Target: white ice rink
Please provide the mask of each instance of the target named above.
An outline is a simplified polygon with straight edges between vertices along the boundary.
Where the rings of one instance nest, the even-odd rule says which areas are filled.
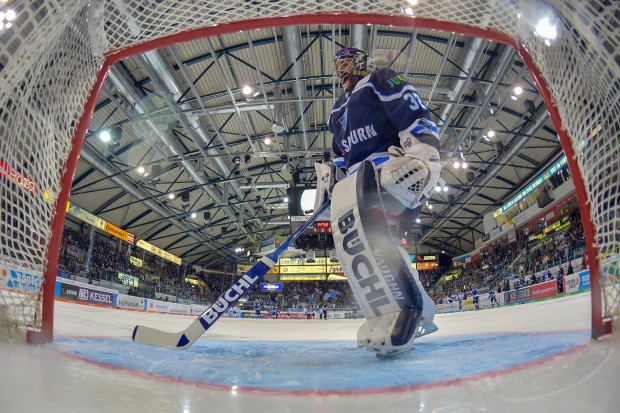
[[[128,341],[134,326],[139,323],[176,332],[188,325],[194,317],[125,311],[56,302],[55,343],[41,347],[7,344],[0,344],[0,413],[45,412],[172,412],[319,413],[342,412],[570,412],[607,413],[620,412],[620,395],[615,393],[620,382],[620,361],[617,336],[597,341],[587,340],[571,349],[543,359],[527,358],[530,345],[554,346],[551,336],[572,332],[587,337],[590,326],[590,298],[588,293],[530,304],[487,310],[436,315],[439,332],[418,340],[418,350],[408,354],[405,360],[378,361],[372,353],[355,349],[355,334],[362,320],[280,320],[220,319],[196,345],[203,350],[165,350],[174,353],[151,353],[153,348]],[[338,382],[362,380],[373,383],[375,369],[383,367],[383,374],[417,375],[416,364],[426,374],[434,368],[424,363],[449,340],[458,343],[461,338],[468,337],[468,346],[455,346],[439,369],[458,371],[459,379],[380,391],[332,392],[316,386],[305,392],[274,391],[264,392],[233,386],[210,386],[186,380],[175,380],[175,367],[202,366],[209,359],[210,345],[246,341],[256,348],[279,348],[280,343],[295,343],[294,360],[283,358],[282,374],[303,375],[304,369],[295,369],[315,358],[321,371]],[[122,361],[142,357],[155,368],[170,355],[183,358],[180,364],[165,364],[164,370],[172,374],[168,377],[72,356],[69,347],[76,346],[106,347],[108,353],[127,352],[132,353]],[[525,360],[522,365],[483,373],[468,374],[467,360],[478,357],[494,365],[512,356],[504,346],[488,346],[485,334],[505,333],[509,337],[527,338],[517,351]],[[224,371],[255,376],[251,356],[231,351],[223,359],[220,353],[212,378]],[[338,360],[329,359],[345,353],[360,362],[359,375],[347,378],[348,370],[337,367]],[[321,357],[304,348],[321,341]],[[110,338],[123,345],[110,348]],[[383,379],[377,379],[376,386],[381,389]],[[532,332],[553,334],[524,335]]]

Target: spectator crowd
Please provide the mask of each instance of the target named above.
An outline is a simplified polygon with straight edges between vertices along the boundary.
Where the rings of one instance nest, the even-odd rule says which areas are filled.
[[[550,279],[560,279],[565,275],[582,269],[586,266],[585,257],[579,269],[568,264],[580,257],[585,243],[581,218],[577,210],[570,214],[570,224],[550,237],[531,239],[525,230],[518,230],[512,243],[505,239],[490,244],[476,261],[451,270],[447,268],[419,271],[420,281],[437,304],[462,300],[470,296],[474,290],[483,292],[489,289],[499,292],[533,284]],[[118,282],[118,272],[138,278],[138,286],[129,288],[128,294],[150,298],[172,299],[179,302],[203,304],[208,305],[214,301],[239,278],[239,274],[214,271],[205,271],[185,273],[182,267],[138,250],[132,253],[126,244],[92,231],[89,235],[65,226],[59,260],[59,271],[88,278],[92,282],[104,281]],[[357,309],[357,304],[346,281],[322,281],[297,281],[283,282],[283,291],[276,293],[264,292],[256,285],[246,296],[248,306],[255,302],[260,303],[264,308],[277,306],[282,312],[288,309]],[[139,256],[142,261],[142,267],[130,264],[129,255]],[[553,274],[549,269],[557,268]],[[199,280],[191,283],[187,279]]]

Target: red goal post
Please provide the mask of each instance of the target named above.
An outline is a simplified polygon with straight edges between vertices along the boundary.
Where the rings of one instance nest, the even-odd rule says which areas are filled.
[[[592,304],[592,335],[595,339],[611,331],[612,324],[617,324],[620,294],[617,257],[619,252],[620,225],[618,217],[620,88],[620,2],[594,1],[573,3],[562,0],[477,0],[457,2],[453,0],[402,0],[296,2],[265,0],[222,2],[167,1],[149,2],[130,0],[119,2],[106,0],[41,2],[13,1],[1,7],[3,20],[0,37],[0,208],[2,215],[0,241],[0,308],[14,328],[28,332],[28,341],[37,343],[52,341],[54,289],[66,205],[84,137],[109,67],[125,57],[189,40],[233,32],[293,25],[326,24],[379,24],[441,30],[488,39],[515,47],[530,71],[549,110],[573,177],[584,225],[591,276]],[[535,24],[544,16],[557,25],[557,37],[548,44],[535,33]]]

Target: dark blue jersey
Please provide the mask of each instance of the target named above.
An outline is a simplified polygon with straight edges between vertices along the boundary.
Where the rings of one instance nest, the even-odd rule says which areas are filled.
[[[399,134],[411,133],[422,143],[428,144],[439,150],[440,143],[437,137],[437,129],[430,116],[430,112],[413,87],[406,81],[404,76],[386,68],[377,70],[361,80],[351,92],[340,97],[331,112],[328,124],[333,135],[333,150],[337,157],[344,157],[344,166],[349,167],[368,158],[374,154],[386,153],[390,146],[400,146]]]

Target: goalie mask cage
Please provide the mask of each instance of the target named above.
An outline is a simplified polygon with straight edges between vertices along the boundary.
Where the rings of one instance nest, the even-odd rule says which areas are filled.
[[[52,2],[23,0],[5,3],[0,11],[14,10],[16,16],[5,14],[0,31],[0,197],[2,215],[0,237],[0,313],[9,327],[27,334],[29,343],[52,341],[54,288],[66,205],[87,127],[109,67],[124,57],[184,41],[231,32],[291,25],[326,24],[377,24],[435,29],[479,37],[510,45],[519,52],[535,80],[557,130],[573,176],[584,226],[591,277],[593,338],[609,333],[618,320],[619,295],[618,257],[620,222],[618,215],[620,87],[620,2],[608,0],[573,1],[499,0],[430,0],[288,1],[278,0],[230,1],[150,1],[60,0]],[[557,23],[557,37],[549,46],[534,31],[533,22],[548,12],[550,23]]]

